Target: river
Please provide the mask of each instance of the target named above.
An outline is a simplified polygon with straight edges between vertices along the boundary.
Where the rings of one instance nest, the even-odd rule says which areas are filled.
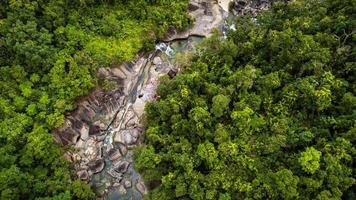
[[[140,130],[134,133],[138,125],[138,120],[142,114],[142,107],[146,102],[155,100],[155,91],[159,83],[159,78],[173,70],[176,70],[172,64],[174,62],[176,55],[182,52],[193,52],[195,46],[203,39],[198,37],[189,37],[188,39],[175,41],[171,43],[160,43],[156,45],[156,50],[146,56],[137,76],[131,84],[132,86],[126,102],[110,126],[105,134],[106,135],[102,149],[105,166],[101,172],[94,174],[91,181],[97,193],[106,196],[108,200],[121,199],[141,199],[146,190],[141,178],[139,174],[134,169],[134,164],[132,161],[132,150],[133,146],[137,145],[137,138],[140,134]],[[121,153],[120,158],[113,160],[109,153],[117,151],[122,152],[125,145],[128,145],[127,153]]]

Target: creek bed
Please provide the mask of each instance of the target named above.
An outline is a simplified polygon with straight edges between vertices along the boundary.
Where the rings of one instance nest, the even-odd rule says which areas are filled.
[[[202,37],[192,37],[186,39],[176,40],[169,43],[158,43],[155,51],[143,57],[144,61],[140,64],[140,68],[135,70],[138,72],[128,84],[129,90],[124,100],[125,104],[118,110],[115,118],[108,129],[104,134],[105,136],[101,150],[103,159],[105,164],[103,169],[98,173],[94,174],[91,179],[91,182],[97,195],[109,200],[124,199],[122,200],[141,199],[146,190],[141,177],[134,169],[134,164],[132,159],[133,149],[140,145],[138,138],[143,134],[143,128],[139,121],[143,113],[143,108],[146,102],[155,101],[156,89],[159,84],[159,78],[174,69],[177,70],[173,64],[178,53],[193,53],[196,45],[202,41]],[[120,165],[124,162],[129,163],[128,167]],[[123,156],[122,148],[125,148],[127,152]],[[134,71],[135,69],[128,69]]]

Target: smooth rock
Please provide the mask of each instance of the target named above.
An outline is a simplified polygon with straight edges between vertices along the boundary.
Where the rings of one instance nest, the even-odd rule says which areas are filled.
[[[114,168],[111,168],[107,173],[111,176],[117,179],[115,180],[119,182],[123,179],[123,174],[115,171]]]
[[[132,184],[130,180],[126,180],[124,183],[125,188],[131,188],[132,186]]]
[[[153,60],[153,64],[156,65],[161,65],[162,63],[162,59],[159,57],[155,57]]]
[[[85,164],[83,161],[80,165],[79,169],[88,170],[89,170],[89,167],[87,166],[88,162]]]
[[[107,127],[104,123],[100,121],[97,121],[93,123],[93,125],[98,126],[99,130],[105,130]]]
[[[128,161],[122,160],[118,162],[113,165],[113,169],[117,172],[119,173],[123,173],[127,172],[128,168],[129,168],[130,164]]]
[[[115,178],[119,181],[121,181],[123,177],[123,174],[126,173],[130,165],[130,163],[129,162],[124,160],[120,160],[111,167],[108,172],[111,176]]]
[[[80,162],[82,159],[80,155],[76,153],[73,153],[72,158],[74,162]]]
[[[96,140],[99,141],[104,141],[105,137],[106,139],[106,134],[102,134],[104,135],[100,135],[96,136]]]
[[[80,135],[81,139],[85,141],[86,140],[88,139],[89,135],[89,127],[85,124],[83,124],[82,128],[80,130]]]
[[[119,69],[122,67],[124,66],[122,66],[119,68],[116,68],[112,69],[112,73],[117,77],[122,79],[126,79],[127,77],[125,73],[121,70]]]
[[[126,128],[135,127],[138,123],[139,125],[139,120],[137,116],[133,117],[133,118],[129,120],[125,126]],[[139,99],[136,99],[136,101],[139,101]],[[134,106],[136,103],[135,101],[135,103]],[[136,110],[135,111],[136,113]]]
[[[118,188],[118,192],[121,194],[123,194],[123,195],[127,193],[127,192],[126,188],[122,185],[121,184]]]
[[[102,171],[104,169],[105,163],[103,159],[99,159],[91,161],[88,164],[89,169],[92,171],[94,172],[92,173],[98,173]]]
[[[178,71],[179,70],[174,69],[170,69],[168,73],[167,72],[168,75],[171,79],[175,77]]]
[[[88,160],[93,160],[97,158],[97,157],[101,157],[102,152],[101,151],[100,143],[99,143],[93,138],[89,138],[86,142],[85,147],[85,151],[83,152],[85,156]]]
[[[55,141],[60,144],[64,145],[75,144],[80,136],[77,131],[70,130],[70,128],[62,128],[65,130],[55,131],[54,130]]]
[[[121,158],[122,154],[121,156],[121,153],[119,149],[110,149],[108,153],[108,155],[111,161],[112,160],[116,160],[120,158]]]
[[[82,171],[78,171],[77,174],[78,178],[80,178],[82,180],[88,180],[89,179],[89,175],[87,171],[88,170],[80,170]]]
[[[143,99],[144,98],[138,98],[133,105],[133,110],[138,114],[136,115],[142,116],[144,112],[145,103]],[[145,95],[147,95],[146,93]]]
[[[141,192],[139,193],[143,196],[145,193],[146,195],[146,188],[144,184],[141,180],[137,179],[136,182],[135,187],[138,192]]]
[[[127,146],[125,144],[121,144],[123,145],[120,145],[120,151],[122,156],[126,156],[126,155],[128,152]]]
[[[195,11],[199,9],[199,6],[191,2],[190,2],[188,6],[188,11],[191,12]]]
[[[101,133],[101,129],[100,126],[96,125],[93,125],[89,127],[89,135],[97,135]]]
[[[88,171],[89,177],[92,177],[94,173],[92,171]]]
[[[129,130],[126,130],[122,132],[123,139],[125,144],[130,145],[132,145],[136,143],[138,138],[138,135],[137,130],[133,129]]]
[[[54,137],[55,135],[56,142],[63,145],[74,144],[78,141],[79,137],[85,141],[91,135],[96,135],[101,133],[101,129],[106,129],[107,125],[114,115],[116,110],[120,107],[121,103],[120,98],[123,99],[124,98],[123,89],[121,88],[114,90],[105,90],[98,88],[88,95],[77,100],[78,107],[75,111],[67,113],[64,125],[61,127],[53,131]],[[100,70],[107,75],[110,80],[113,75],[112,68],[108,68]]]
[[[76,148],[79,149],[83,149],[85,147],[85,143],[81,138],[75,145]]]
[[[119,182],[114,182],[113,187],[117,187],[121,185]]]
[[[232,0],[219,0],[218,2],[221,8],[226,12],[230,11],[229,10],[229,5],[231,1],[232,3]]]
[[[147,56],[138,55],[134,62],[126,63],[115,69],[107,68],[99,69],[99,72],[109,81],[117,81],[117,89],[109,90],[105,90],[98,88],[92,93],[77,100],[78,108],[66,116],[65,125],[59,129],[54,131],[56,141],[61,144],[77,144],[78,151],[77,158],[78,162],[75,166],[79,177],[91,179],[96,178],[100,191],[111,191],[113,183],[121,183],[114,186],[127,195],[127,188],[137,189],[141,194],[145,194],[147,190],[144,184],[141,180],[132,181],[131,166],[132,152],[127,144],[137,144],[137,142],[142,130],[138,129],[139,120],[142,115],[145,103],[157,99],[156,89],[159,84],[159,77],[168,73],[172,77],[176,75],[169,71],[173,66],[166,61],[165,53],[171,55],[175,46],[166,45],[162,52],[163,57],[157,57],[156,54],[151,54],[147,60]],[[220,29],[223,23],[223,12],[216,1],[206,0],[190,0],[189,11],[192,16],[196,19],[196,23],[193,28],[182,33],[179,33],[171,27],[169,27],[171,34],[166,38],[169,40],[180,38],[186,38],[191,35],[200,36],[207,36],[215,28]],[[111,122],[110,130],[115,130],[115,133],[110,132],[110,136],[114,136],[113,140],[119,144],[111,144],[111,138],[106,137],[108,133],[102,134],[108,127]],[[134,93],[143,96],[139,98],[130,107],[131,99],[127,97]],[[143,84],[137,82],[140,73],[148,61],[148,65],[144,72],[144,76]],[[113,160],[113,165],[109,167],[105,167],[107,159]],[[117,149],[112,149],[103,155],[102,149],[117,147]],[[103,170],[112,176],[100,174],[92,175]],[[125,117],[123,114],[127,107],[129,109]],[[82,143],[77,140],[81,138],[84,142],[84,149]],[[138,85],[137,91],[132,90]],[[130,195],[127,199],[133,198]],[[117,113],[117,118],[113,118]],[[105,159],[101,157],[105,155]]]
[[[118,143],[122,143],[125,144],[124,141],[122,137],[122,131],[117,131],[119,132],[113,133],[115,134],[114,137],[114,142]]]
[[[126,114],[124,122],[124,124],[127,124],[127,122],[136,117],[136,113],[131,109],[130,108]]]

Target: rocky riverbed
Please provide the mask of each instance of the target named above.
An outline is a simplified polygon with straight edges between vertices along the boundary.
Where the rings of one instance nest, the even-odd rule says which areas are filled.
[[[72,151],[68,151],[66,155],[74,164],[77,175],[80,179],[91,182],[97,195],[105,199],[141,199],[146,192],[146,188],[139,174],[134,170],[132,158],[132,149],[137,146],[141,145],[139,138],[142,135],[144,127],[140,124],[140,119],[143,113],[145,103],[156,100],[156,89],[159,84],[159,80],[161,76],[166,75],[173,77],[179,70],[172,64],[176,54],[182,51],[193,51],[195,45],[203,38],[191,37],[185,40],[178,40],[171,43],[161,43],[156,45],[156,51],[144,56],[138,56],[135,61],[125,63],[117,68],[101,68],[98,72],[100,76],[103,76],[116,83],[116,88],[112,90],[106,90],[98,89],[78,102],[78,109],[66,117],[65,125],[59,129],[55,131],[56,141],[64,145],[71,145],[74,147]]]
[[[72,146],[72,149],[65,154],[74,164],[77,175],[82,180],[91,182],[96,193],[102,199],[141,199],[147,190],[141,177],[134,169],[134,164],[132,160],[132,149],[137,146],[142,145],[139,139],[145,128],[140,124],[140,119],[143,114],[145,103],[157,99],[156,90],[161,76],[167,75],[172,78],[179,70],[175,65],[175,54],[182,52],[193,52],[196,44],[200,42],[203,37],[209,36],[213,29],[224,30],[228,27],[226,23],[227,14],[229,3],[235,8],[236,1],[239,6],[239,1],[190,0],[189,12],[195,19],[195,25],[190,29],[182,33],[178,33],[171,28],[164,42],[157,44],[155,51],[144,55],[137,55],[134,61],[125,63],[115,68],[102,68],[98,69],[98,75],[114,83],[116,88],[108,90],[98,88],[87,96],[82,98],[77,101],[78,108],[66,116],[65,124],[60,128],[54,131],[54,136],[59,144]]]

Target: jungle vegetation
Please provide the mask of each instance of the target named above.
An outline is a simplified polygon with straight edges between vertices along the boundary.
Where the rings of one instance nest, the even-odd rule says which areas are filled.
[[[144,123],[147,127],[145,138],[147,145],[135,151],[135,166],[141,173],[152,191],[145,198],[150,199],[188,199],[200,200],[207,199],[232,200],[243,199],[356,199],[355,175],[356,105],[356,0],[295,0],[288,3],[275,3],[271,9],[261,14],[255,20],[250,17],[242,17],[236,20],[236,31],[230,31],[226,40],[217,35],[204,42],[184,70],[172,79],[164,77],[158,91],[159,101],[148,104],[145,109]]]
[[[61,126],[64,121],[64,112],[75,108],[74,100],[78,97],[86,94],[99,84],[95,74],[98,66],[116,66],[124,61],[132,60],[134,55],[140,51],[152,49],[156,39],[162,38],[169,27],[173,26],[180,30],[190,25],[192,20],[187,13],[188,0],[177,0],[173,1],[161,0],[137,0],[133,1],[125,0],[0,0],[0,199],[47,199],[92,199],[94,195],[88,184],[76,179],[71,173],[70,165],[62,158],[63,149],[54,143],[54,139],[50,133],[51,129]]]

